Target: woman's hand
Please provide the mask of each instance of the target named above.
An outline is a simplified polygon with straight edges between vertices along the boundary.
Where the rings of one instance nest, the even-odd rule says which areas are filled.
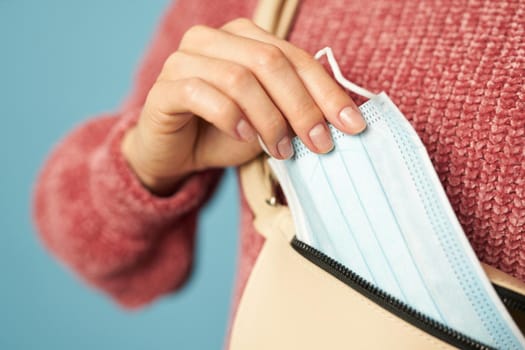
[[[351,134],[359,133],[367,126],[355,104],[319,63],[303,50],[264,31],[247,19],[236,19],[217,29],[201,26],[194,26],[186,32],[177,51],[168,58],[156,82],[149,93],[137,125],[126,134],[122,144],[123,153],[141,181],[155,194],[169,194],[175,187],[178,181],[191,172],[212,167],[222,167],[242,164],[256,156],[261,150],[257,140],[259,134],[270,154],[284,160],[292,155],[291,138],[296,134],[312,152],[327,153],[333,146],[326,120],[342,131]]]

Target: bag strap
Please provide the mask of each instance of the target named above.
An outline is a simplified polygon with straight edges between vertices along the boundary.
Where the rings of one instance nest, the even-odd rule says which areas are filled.
[[[289,209],[284,206],[277,206],[271,202],[274,186],[272,182],[271,171],[267,161],[267,156],[263,154],[241,166],[239,172],[241,187],[248,204],[254,215],[254,225],[257,231],[267,238],[267,235],[274,231],[274,227],[269,227],[277,223],[276,218],[289,216]],[[254,23],[269,32],[282,39],[286,38],[288,32],[291,27],[295,13],[300,0],[259,0],[253,16]]]
[[[271,33],[282,39],[286,38],[294,18],[296,10],[300,0],[259,0],[253,16],[254,23]]]

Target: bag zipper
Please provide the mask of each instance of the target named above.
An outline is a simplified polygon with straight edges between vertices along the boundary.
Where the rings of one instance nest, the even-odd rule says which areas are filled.
[[[291,243],[293,248],[300,254],[307,259],[349,286],[367,298],[371,300],[383,308],[416,327],[452,345],[461,349],[489,350],[494,348],[484,344],[439,322],[432,319],[407,304],[370,283],[342,264],[313,247],[301,241],[294,237]]]
[[[525,296],[511,290],[502,286],[492,283],[497,293],[500,297],[505,306],[510,309],[521,312],[525,312]]]

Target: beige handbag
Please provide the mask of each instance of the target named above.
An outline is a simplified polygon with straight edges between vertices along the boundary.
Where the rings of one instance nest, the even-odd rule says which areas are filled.
[[[254,215],[254,227],[266,240],[255,264],[239,303],[237,314],[233,322],[230,343],[230,350],[285,349],[451,349],[455,348],[476,349],[487,349],[484,345],[432,320],[381,292],[367,285],[343,266],[294,239],[294,228],[289,208],[272,200],[274,187],[270,178],[270,172],[266,158],[262,156],[241,167],[240,174],[242,190]],[[521,329],[525,323],[525,283],[484,264],[484,269]],[[292,20],[298,1],[269,0],[259,2],[254,19],[258,25],[284,38]]]

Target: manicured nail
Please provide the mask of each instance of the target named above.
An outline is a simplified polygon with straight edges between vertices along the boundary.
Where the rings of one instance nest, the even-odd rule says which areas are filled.
[[[245,141],[250,142],[254,140],[257,135],[255,131],[251,125],[243,119],[241,119],[238,123],[236,127],[236,131],[240,138]]]
[[[283,159],[287,159],[291,157],[293,154],[293,150],[289,136],[285,136],[278,142],[277,147],[278,151],[280,155]]]
[[[356,134],[362,132],[367,126],[365,121],[360,112],[356,109],[349,106],[342,109],[339,115],[341,121],[347,128],[351,133]]]
[[[332,141],[331,136],[327,128],[324,123],[319,123],[309,131],[309,136],[314,145],[321,153],[326,153],[333,149],[334,146]]]

